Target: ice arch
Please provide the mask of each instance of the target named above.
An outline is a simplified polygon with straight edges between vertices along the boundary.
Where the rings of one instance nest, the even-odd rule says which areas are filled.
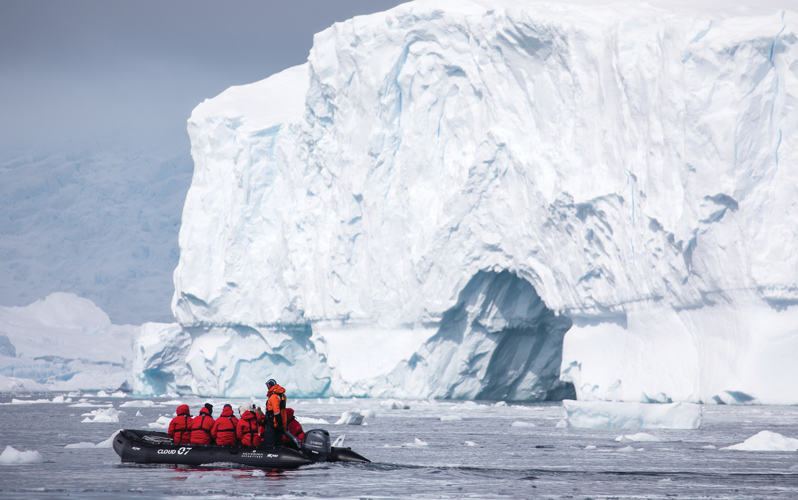
[[[506,270],[501,272],[479,271],[468,283],[460,293],[456,304],[443,315],[438,332],[425,343],[419,351],[406,362],[399,365],[390,376],[395,379],[402,378],[406,393],[441,398],[531,400],[556,400],[574,396],[573,385],[559,380],[564,335],[572,325],[572,320],[549,309],[531,283]]]

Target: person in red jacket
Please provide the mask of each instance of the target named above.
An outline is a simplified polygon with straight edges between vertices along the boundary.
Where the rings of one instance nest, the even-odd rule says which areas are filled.
[[[261,436],[262,429],[259,424],[259,420],[254,411],[246,410],[241,414],[241,418],[238,422],[236,430],[236,435],[242,446],[257,447],[262,443]]]
[[[304,433],[303,429],[301,425],[294,417],[294,411],[292,408],[288,408],[285,410],[288,422],[286,427],[288,431],[302,443],[304,437]],[[288,445],[294,447],[295,443],[288,436],[284,435],[282,439],[283,445]]]
[[[237,432],[238,419],[234,415],[231,404],[225,404],[220,417],[215,422],[211,430],[211,435],[217,445],[235,445],[238,443]]]
[[[212,439],[211,431],[214,424],[214,420],[212,416],[212,411],[213,407],[210,403],[206,403],[200,411],[199,415],[193,419],[192,424],[191,438],[190,443],[195,444],[212,444]]]
[[[186,444],[190,443],[191,431],[191,426],[192,422],[190,413],[190,409],[188,405],[183,404],[178,406],[176,412],[177,416],[170,422],[168,429],[169,436],[172,437],[174,443]]]

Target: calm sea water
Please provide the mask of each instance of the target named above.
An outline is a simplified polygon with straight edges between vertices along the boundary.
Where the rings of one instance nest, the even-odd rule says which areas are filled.
[[[0,405],[0,453],[8,444],[19,450],[38,450],[45,462],[31,465],[0,466],[0,498],[177,498],[181,497],[230,498],[438,498],[686,499],[798,499],[798,453],[722,451],[718,448],[742,442],[763,429],[791,437],[798,437],[798,407],[705,406],[703,425],[699,430],[650,430],[661,442],[632,443],[633,452],[614,439],[624,432],[617,430],[556,428],[565,413],[559,404],[493,406],[490,402],[468,403],[406,401],[410,409],[387,410],[378,400],[293,400],[298,418],[326,419],[330,424],[305,424],[305,428],[328,428],[333,438],[345,433],[345,444],[373,461],[369,464],[319,464],[292,471],[270,472],[230,467],[189,468],[122,464],[112,449],[64,449],[68,443],[103,441],[119,428],[144,428],[163,414],[171,414],[175,407],[125,408],[119,423],[81,423],[83,413],[92,408],[75,408],[66,404]],[[344,411],[354,409],[376,411],[363,426],[334,425]],[[133,398],[91,398],[92,402],[120,404]],[[186,398],[195,414],[205,400]],[[10,403],[11,397],[0,397],[0,403]],[[227,400],[216,399],[217,410]]]

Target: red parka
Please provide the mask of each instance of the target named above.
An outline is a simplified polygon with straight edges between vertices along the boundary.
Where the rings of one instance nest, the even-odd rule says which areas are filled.
[[[184,404],[177,407],[176,411],[177,415],[170,423],[168,429],[168,434],[173,438],[173,442],[176,443],[186,444],[190,443],[191,433],[191,426],[192,422],[190,414],[190,410],[189,406]]]
[[[211,431],[214,424],[214,420],[210,412],[207,408],[203,407],[200,411],[199,415],[193,419],[192,424],[191,438],[190,442],[193,444],[211,444],[212,440]]]
[[[259,446],[262,442],[260,434],[259,422],[257,416],[251,411],[247,410],[242,415],[238,423],[236,430],[236,435],[242,446]]]
[[[237,432],[238,418],[235,417],[232,408],[229,406],[225,406],[220,416],[215,422],[211,430],[211,434],[217,445],[233,445],[237,444]]]
[[[301,425],[294,417],[294,410],[291,408],[287,408],[285,411],[288,419],[287,430],[302,443],[304,437],[304,433],[303,429]],[[291,439],[284,435],[282,437],[283,442],[286,443]]]

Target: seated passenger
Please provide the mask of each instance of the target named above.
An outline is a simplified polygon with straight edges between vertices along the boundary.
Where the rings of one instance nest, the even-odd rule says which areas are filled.
[[[212,411],[213,407],[210,403],[206,403],[200,411],[199,415],[193,419],[190,443],[195,444],[212,444],[212,438],[211,431],[214,424],[214,420],[212,416]]]
[[[234,415],[231,404],[225,404],[222,412],[219,418],[215,422],[211,430],[211,435],[217,445],[235,445],[238,443],[237,432],[238,419]]]
[[[287,430],[302,443],[303,442],[304,434],[303,429],[301,425],[294,417],[294,411],[292,408],[288,408],[284,411],[286,411],[287,420],[288,420],[287,426]],[[282,435],[282,441],[284,445],[288,445],[294,448],[295,444],[288,436]]]
[[[192,419],[191,421],[190,409],[188,405],[183,404],[178,406],[176,412],[177,416],[170,422],[168,429],[169,436],[172,437],[174,443],[186,444],[190,443]]]
[[[241,415],[241,418],[238,422],[236,430],[236,435],[241,445],[249,447],[258,447],[261,443],[261,438],[260,434],[261,430],[256,414],[249,410],[245,410]]]

